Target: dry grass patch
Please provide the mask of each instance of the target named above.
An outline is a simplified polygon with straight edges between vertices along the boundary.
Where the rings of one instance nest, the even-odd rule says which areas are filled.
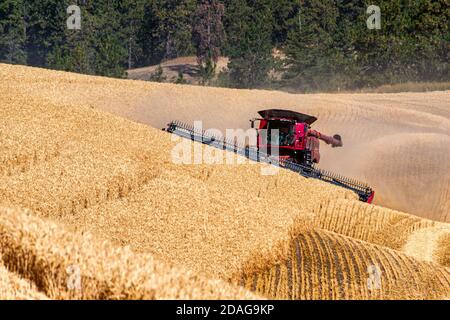
[[[450,90],[450,82],[428,82],[424,83],[418,82],[406,82],[408,83],[403,83],[387,85],[383,85],[375,89],[371,89],[363,90],[363,92],[389,93],[406,92],[418,92],[439,91],[443,91]]]

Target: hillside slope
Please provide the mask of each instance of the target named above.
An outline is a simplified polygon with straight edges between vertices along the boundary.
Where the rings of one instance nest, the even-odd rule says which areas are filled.
[[[79,92],[80,99],[70,99],[76,85],[88,80],[91,92],[110,92],[110,96],[117,96],[128,82],[47,71],[43,71],[44,77],[36,69],[0,65],[0,88],[3,93],[0,97],[0,206],[30,209],[34,214],[3,210],[0,221],[2,259],[5,265],[31,280],[49,297],[64,298],[71,294],[63,290],[59,277],[65,272],[54,267],[70,265],[72,254],[89,263],[81,265],[91,286],[106,282],[106,289],[79,296],[85,298],[151,298],[156,293],[160,297],[219,297],[253,297],[248,291],[234,287],[240,285],[268,297],[300,299],[366,299],[443,298],[450,294],[450,272],[448,268],[448,224],[418,218],[411,215],[357,202],[355,194],[319,181],[305,179],[293,173],[282,170],[273,175],[262,175],[265,165],[250,163],[241,157],[231,156],[243,164],[176,164],[172,155],[181,142],[165,132],[100,111],[104,102],[94,95],[86,102],[85,92]],[[229,153],[184,141],[188,149],[223,158]],[[366,286],[373,267],[380,271],[381,286],[373,291]],[[235,284],[223,294],[213,290],[223,286],[223,280]],[[90,275],[99,265],[104,270],[99,279]],[[168,277],[167,282],[152,284],[153,277]],[[29,264],[37,257],[42,258],[44,265]],[[84,237],[86,233],[94,234],[95,242]],[[126,279],[135,279],[129,292]],[[114,268],[108,270],[109,260],[114,261]],[[147,266],[145,261],[154,261],[155,265]],[[142,269],[155,271],[142,274]],[[148,84],[134,83],[145,88]]]
[[[227,128],[249,128],[248,119],[256,117],[256,111],[267,108],[285,108],[313,114],[319,118],[316,128],[328,134],[340,133],[344,140],[344,148],[334,149],[323,146],[321,167],[355,178],[366,181],[374,187],[377,193],[376,203],[398,210],[439,221],[450,221],[449,211],[450,199],[449,183],[450,179],[450,143],[450,92],[407,93],[389,94],[330,94],[294,95],[278,92],[208,88],[110,79],[43,70],[2,65],[0,70],[5,90],[14,91],[16,82],[23,84],[20,91],[52,103],[68,105],[78,104],[102,109],[157,128],[165,127],[170,120],[177,119],[187,122],[203,120],[205,128],[216,128],[223,131]]]
[[[151,66],[132,69],[127,70],[127,75],[128,79],[139,80],[149,80],[157,71],[160,66],[162,70],[162,74],[161,76],[165,78],[165,82],[174,82],[178,77],[180,73],[183,74],[184,79],[190,84],[199,84],[201,81],[201,75],[196,56],[189,56],[185,57],[181,57],[162,62],[160,65]],[[217,63],[216,70],[217,75],[227,67],[229,59],[225,57],[220,57]]]
[[[79,234],[68,232],[61,226],[44,219],[40,219],[27,210],[0,208],[0,249],[1,259],[6,267],[15,271],[16,275],[11,276],[14,286],[9,285],[6,298],[20,298],[19,294],[25,290],[25,298],[40,299],[45,297],[34,292],[32,288],[37,287],[49,297],[53,299],[254,299],[258,297],[241,288],[237,288],[218,280],[208,280],[192,273],[183,268],[168,265],[156,260],[149,254],[135,254],[128,248],[117,247],[106,241],[100,242],[89,234]],[[28,291],[27,281],[18,279],[18,274],[29,280],[33,284]],[[5,277],[0,275],[0,281]]]

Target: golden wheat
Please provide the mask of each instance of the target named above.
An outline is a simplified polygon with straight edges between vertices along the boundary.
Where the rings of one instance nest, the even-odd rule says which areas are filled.
[[[6,137],[0,148],[6,151],[0,166],[0,203],[6,206],[28,208],[36,214],[59,221],[58,225],[16,212],[0,216],[2,258],[7,268],[29,279],[51,298],[198,298],[251,297],[248,292],[229,287],[215,279],[230,280],[269,297],[317,299],[438,298],[449,293],[448,270],[436,264],[420,262],[400,252],[419,257],[429,250],[429,260],[447,265],[449,249],[445,223],[440,225],[404,214],[356,202],[356,195],[348,191],[285,171],[272,176],[261,176],[261,165],[177,165],[172,163],[171,152],[178,142],[171,140],[171,135],[102,112],[91,107],[107,108],[131,117],[128,97],[150,91],[152,95],[165,95],[172,86],[130,82],[25,68],[0,65],[1,82],[0,137]],[[323,115],[324,123],[356,121],[363,112],[354,105],[347,107],[340,103],[339,111],[351,111],[336,118],[325,103],[314,110]],[[67,267],[79,264],[87,292],[72,292],[66,287]],[[189,108],[189,96],[197,97],[190,87],[176,87],[181,95],[169,95],[175,105],[186,102],[188,108],[180,113],[196,116]],[[374,292],[367,288],[367,268],[373,266],[381,269],[383,287]],[[87,237],[64,232],[61,225],[76,231],[91,231],[96,238],[111,241],[102,244]],[[206,93],[226,96],[230,92],[219,89],[205,89]],[[231,108],[222,122],[237,117]],[[249,103],[256,92],[242,91]],[[203,153],[223,152],[202,146]],[[319,101],[319,97],[311,97],[309,107]],[[413,121],[414,112],[406,112],[408,121]],[[218,285],[226,289],[224,293],[214,291]],[[392,130],[386,118],[387,124],[380,132]],[[108,96],[118,100],[111,107]],[[446,120],[441,121],[442,130],[447,130]],[[184,266],[182,271],[166,265]],[[437,121],[438,115],[431,115],[429,121]],[[370,115],[376,115],[374,108],[369,108]],[[431,242],[432,251],[425,246]],[[141,270],[153,270],[149,274]]]
[[[189,122],[203,119],[205,128],[213,127],[222,130],[229,128],[248,128],[248,120],[256,115],[256,111],[266,108],[285,108],[313,114],[319,118],[316,128],[327,133],[340,133],[345,139],[345,147],[341,150],[322,148],[323,155],[321,167],[353,177],[366,180],[377,188],[377,203],[399,210],[441,221],[449,221],[450,193],[439,187],[448,185],[448,175],[438,173],[448,171],[448,154],[440,152],[434,143],[421,147],[419,152],[411,145],[424,134],[448,135],[450,131],[449,96],[448,91],[420,93],[373,94],[327,94],[297,95],[257,90],[240,90],[186,86],[110,79],[16,66],[1,65],[2,92],[10,92],[12,97],[23,95],[40,99],[44,104],[49,103],[65,106],[89,106],[112,112],[160,128],[175,118]],[[413,174],[401,170],[405,153],[389,152],[398,145],[391,146],[391,141],[403,140],[399,142],[406,148],[406,153],[418,156],[414,162],[418,167]],[[430,180],[428,168],[436,168],[431,183],[427,183],[427,188],[435,187],[432,191],[422,194],[420,205],[410,199],[417,196],[416,190],[423,190],[417,184]],[[378,141],[382,146],[382,158],[378,157],[380,150]],[[436,152],[447,156],[444,160],[442,156],[433,156]],[[379,183],[393,179],[390,183]],[[413,137],[408,139],[404,134]],[[406,183],[395,183],[402,180]],[[411,181],[405,182],[409,176]]]
[[[0,254],[5,266],[33,282],[41,290],[53,299],[196,299],[249,299],[257,297],[245,291],[217,280],[207,280],[182,269],[168,266],[155,260],[149,254],[137,255],[127,248],[118,248],[107,242],[98,242],[88,234],[74,234],[67,232],[60,226],[48,221],[44,221],[27,212],[4,208],[0,208]],[[71,276],[80,274],[80,282],[71,282]]]
[[[440,223],[392,210],[352,200],[340,199],[333,201],[317,203],[313,222],[315,226],[347,236],[390,248],[402,251],[420,260],[435,262],[450,267],[447,260],[442,258],[443,253],[449,250],[445,240],[450,236],[450,224]]]
[[[43,293],[39,292],[33,284],[28,281],[23,279],[19,277],[15,274],[6,269],[1,262],[0,258],[0,300],[44,300],[48,299]]]
[[[259,256],[249,261],[242,273],[234,276],[232,281],[258,293],[277,299],[429,299],[442,299],[450,293],[450,270],[433,264],[419,262],[399,252],[364,242],[323,230],[300,227],[290,240],[278,248],[284,257],[281,262],[268,261],[266,256]]]
[[[434,262],[450,268],[449,252],[450,254],[450,227],[446,224],[435,224],[437,225],[427,228],[420,229],[414,232],[409,236],[402,249],[403,252],[420,260]]]
[[[0,188],[0,199],[4,205],[19,205],[33,210],[46,216],[63,216],[67,214],[74,214],[83,209],[101,202],[124,196],[131,190],[138,188],[154,174],[150,167],[120,157],[87,152],[87,148],[79,148],[76,154],[68,156],[61,156],[53,160],[41,163],[30,170],[18,176],[14,175],[3,179]]]
[[[281,191],[274,189],[272,196],[270,190],[260,194],[257,190],[246,192],[237,188],[227,179],[223,179],[221,184],[184,176],[179,170],[166,170],[156,178],[150,181],[142,188],[127,197],[107,202],[76,214],[63,216],[59,220],[66,225],[79,230],[86,230],[122,245],[128,245],[141,252],[151,252],[158,257],[167,261],[184,265],[195,271],[206,273],[210,276],[228,278],[252,252],[267,249],[273,241],[283,237],[287,234],[286,230],[298,216],[308,215],[306,211],[300,207],[281,203],[274,207],[273,203],[278,200],[273,196]],[[316,194],[309,191],[305,184],[303,197],[297,198],[305,201]],[[289,185],[282,182],[281,175],[278,183],[281,188]],[[258,189],[258,184],[253,187]]]
[[[297,215],[305,215],[314,204],[310,199],[328,201],[337,197],[356,199],[354,194],[315,180],[308,181],[296,174],[282,171],[272,176],[261,176],[261,165],[245,164],[237,166],[225,165],[176,165],[171,162],[171,150],[177,143],[170,141],[170,135],[83,107],[59,106],[55,104],[32,98],[25,100],[26,96],[19,96],[5,104],[5,113],[26,128],[30,118],[34,118],[32,130],[36,133],[35,145],[43,140],[43,132],[57,132],[60,127],[58,156],[41,163],[37,163],[26,172],[0,178],[0,202],[8,206],[18,206],[31,209],[40,215],[57,219],[68,226],[82,230],[91,230],[98,236],[115,241],[119,244],[129,244],[136,250],[151,252],[172,263],[184,264],[193,270],[227,278],[238,268],[248,252],[269,246],[273,240],[286,235],[286,228]],[[296,197],[284,192],[290,188],[296,188]],[[20,116],[13,114],[20,104]],[[278,208],[273,208],[273,203],[279,203]],[[14,126],[11,122],[5,131]],[[2,99],[9,99],[8,93]],[[213,151],[208,146],[205,150]],[[267,238],[258,235],[265,234]]]

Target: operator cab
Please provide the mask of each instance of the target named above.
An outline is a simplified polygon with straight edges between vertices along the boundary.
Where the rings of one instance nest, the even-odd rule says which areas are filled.
[[[257,130],[258,134],[258,149],[263,150],[268,154],[276,155],[283,159],[289,159],[302,164],[310,165],[314,162],[313,153],[308,148],[310,143],[307,135],[311,125],[318,119],[315,117],[300,113],[286,110],[272,109],[258,112],[262,118],[250,120],[252,124],[252,128],[255,128],[255,122],[260,121],[259,126]],[[277,148],[277,154],[274,154],[273,149]]]
[[[266,127],[267,131],[267,144],[270,145],[282,147],[288,147],[295,142],[295,125],[292,121],[280,120],[269,120]]]

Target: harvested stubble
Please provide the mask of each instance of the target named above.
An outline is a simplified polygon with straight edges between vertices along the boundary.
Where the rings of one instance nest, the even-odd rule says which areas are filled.
[[[206,187],[204,177],[208,177],[207,182],[214,181],[215,171],[204,169],[208,172],[198,175],[204,178],[187,178],[172,170],[164,170],[159,177],[151,181],[143,188],[125,198],[102,204],[84,211],[77,215],[64,218],[64,222],[81,230],[89,230],[108,239],[114,239],[123,245],[129,245],[136,250],[152,253],[163,260],[182,264],[209,277],[218,277],[229,280],[270,297],[286,299],[378,299],[439,298],[450,290],[448,270],[437,265],[421,263],[393,250],[319,230],[305,232],[301,226],[314,223],[314,216],[298,207],[281,203],[274,207],[272,198],[267,193],[268,199],[249,193],[241,198],[238,189],[230,188],[224,196],[219,185],[210,184]],[[383,275],[383,286],[381,290],[368,291],[367,286],[368,273],[367,268],[372,265],[378,265]],[[293,273],[282,273],[294,259],[292,255],[301,244],[303,249],[299,255],[307,263],[296,268],[296,278],[292,281]],[[280,187],[284,185],[279,177],[278,183]],[[277,289],[269,287],[278,282]],[[308,200],[306,195],[305,199],[297,198],[300,202]],[[227,197],[234,200],[227,203]],[[129,216],[135,218],[131,222]]]
[[[95,234],[123,245],[129,245],[135,250],[152,253],[163,260],[184,265],[193,270],[204,273],[212,277],[230,278],[253,252],[270,251],[271,247],[277,240],[286,236],[286,230],[298,216],[307,216],[307,212],[299,203],[310,203],[310,197],[328,197],[328,193],[316,188],[310,190],[315,184],[294,182],[300,193],[295,199],[298,203],[285,203],[281,194],[285,188],[292,185],[293,181],[291,176],[282,174],[271,179],[279,188],[254,183],[248,190],[236,188],[243,181],[235,178],[231,171],[227,177],[221,171],[205,167],[209,177],[207,182],[202,178],[194,178],[184,175],[183,171],[164,169],[157,178],[150,181],[142,188],[124,198],[104,203],[85,210],[76,215],[63,216],[60,221],[79,230],[89,230]],[[248,169],[250,173],[244,168],[234,168],[235,173],[250,174],[258,175],[257,168]]]
[[[282,261],[275,263],[266,256],[261,255],[249,261],[244,273],[235,275],[232,281],[258,293],[277,299],[412,299],[443,299],[450,293],[450,269],[429,263],[419,262],[397,251],[374,245],[327,231],[305,227],[299,227],[292,235],[291,239],[278,247],[280,257],[285,257]]]
[[[315,279],[322,279],[323,274],[333,274],[323,282],[332,285],[333,298],[378,298],[374,294],[369,295],[360,276],[369,262],[376,261],[386,273],[387,285],[381,295],[388,298],[414,297],[435,298],[443,291],[448,290],[447,271],[435,265],[421,263],[389,250],[343,237],[336,239],[324,231],[313,231],[325,234],[330,247],[317,247],[325,252],[331,248],[344,257],[341,261],[317,255],[317,251],[308,249],[308,240],[291,240],[311,235],[298,227],[313,222],[318,203],[324,205],[337,199],[356,200],[353,193],[313,180],[306,180],[295,174],[283,171],[274,176],[262,176],[258,165],[231,166],[227,165],[206,165],[178,166],[171,162],[170,153],[176,143],[169,140],[171,135],[85,107],[105,103],[100,94],[125,94],[129,84],[121,81],[45,71],[38,75],[34,69],[1,66],[0,71],[9,80],[0,82],[5,93],[0,96],[2,129],[1,136],[20,137],[32,131],[35,135],[18,143],[30,146],[29,150],[57,150],[55,156],[31,163],[27,170],[16,170],[0,178],[0,203],[30,208],[40,215],[53,217],[73,229],[93,231],[96,237],[111,240],[120,245],[130,245],[134,251],[142,251],[142,256],[120,248],[120,257],[106,254],[110,247],[92,246],[82,255],[114,261],[112,270],[101,264],[102,275],[95,279],[88,271],[102,263],[96,260],[83,270],[90,285],[111,285],[82,298],[102,297],[115,298],[142,296],[142,291],[127,291],[126,278],[143,280],[138,270],[143,264],[130,264],[126,257],[133,259],[151,254],[170,264],[177,264],[212,278],[233,279],[239,283],[242,277],[250,278],[257,271],[263,275],[290,258],[289,251],[295,241],[305,248],[305,263],[316,272]],[[60,285],[66,269],[58,269],[53,279],[54,265],[44,264],[55,259],[65,267],[64,261],[73,261],[66,255],[61,259],[58,251],[47,252],[56,238],[46,236],[39,240],[40,248],[16,238],[13,243],[28,257],[47,257],[46,262],[31,271],[23,261],[14,262],[15,251],[10,251],[9,260],[12,265],[20,264],[24,274],[31,275],[51,298],[72,296]],[[283,297],[327,298],[326,287],[320,281],[296,280],[297,288],[289,287],[291,291],[304,290],[300,295],[280,294],[264,289],[259,291],[270,296]],[[87,92],[77,96],[72,89],[82,83]],[[138,83],[133,92],[138,93],[147,88],[147,84]],[[22,223],[24,229],[34,228],[35,219]],[[304,280],[310,269],[301,269],[296,276]],[[54,90],[50,95],[47,89],[40,87],[43,83]],[[83,238],[81,247],[87,246],[90,240]],[[65,252],[74,246],[58,247]],[[180,287],[175,283],[172,298]],[[445,261],[449,249],[445,249],[442,255]],[[59,232],[53,224],[50,233]],[[280,283],[285,283],[289,278],[283,277]],[[408,276],[402,275],[404,265]],[[418,275],[411,275],[417,267]],[[187,290],[194,290],[190,282]],[[13,149],[9,158],[16,156]],[[22,85],[17,79],[25,79]],[[8,70],[18,71],[13,75]]]
[[[5,266],[33,282],[39,290],[44,292],[52,299],[240,299],[253,299],[258,297],[243,289],[235,287],[218,280],[207,280],[183,269],[169,266],[154,260],[150,254],[136,254],[127,248],[119,248],[106,241],[101,243],[88,234],[74,234],[66,231],[60,225],[40,219],[26,211],[0,208],[0,252],[2,261]],[[80,282],[71,280],[71,276],[75,275],[74,271],[80,275]]]
[[[6,269],[1,262],[2,260],[0,257],[0,300],[44,300],[48,299],[44,294],[38,291],[34,285],[27,280],[21,278],[15,274]]]
[[[55,217],[75,214],[81,210],[102,202],[125,196],[132,190],[138,188],[154,176],[156,171],[152,170],[152,166],[141,163],[122,157],[99,153],[80,147],[76,152],[69,154],[64,152],[58,157],[50,161],[44,162],[23,174],[10,176],[1,180],[0,197],[3,205],[18,205],[34,210],[42,215]]]
[[[366,154],[361,160],[364,165],[360,168],[365,176],[370,177],[371,183],[376,190],[380,190],[377,199],[386,206],[402,211],[415,213],[420,212],[420,216],[430,219],[450,222],[448,214],[450,210],[450,129],[448,132],[432,133],[427,132],[399,134],[382,138],[378,138],[371,142],[371,152]],[[400,160],[387,164],[385,162],[390,157]],[[379,175],[374,175],[373,172],[383,172]]]
[[[99,202],[125,196],[131,190],[138,188],[156,175],[161,162],[156,153],[150,153],[152,145],[156,143],[153,136],[142,126],[126,127],[128,121],[113,117],[105,117],[90,108],[75,108],[70,106],[49,104],[31,97],[5,92],[0,98],[1,136],[6,138],[0,145],[3,156],[3,162],[0,171],[0,182],[0,201],[5,205],[18,205],[29,208],[48,216],[59,216],[69,213],[74,213]]]
[[[320,118],[315,125],[318,130],[328,134],[339,133],[344,137],[345,147],[341,149],[322,148],[322,160],[320,167],[366,181],[377,189],[376,203],[395,209],[439,221],[450,222],[449,156],[448,139],[450,132],[450,91],[419,93],[374,94],[319,94],[297,95],[271,91],[196,87],[111,79],[16,66],[0,65],[1,92],[10,92],[39,98],[45,104],[90,106],[119,114],[128,118],[160,128],[175,118],[189,122],[203,119],[205,128],[249,128],[248,119],[253,118],[258,110],[266,108],[277,108],[290,109],[305,113],[310,113]]]
[[[444,258],[446,252],[450,252],[450,244],[446,240],[450,235],[450,224],[440,223],[381,207],[366,204],[358,201],[342,199],[337,199],[334,201],[318,203],[314,211],[315,213],[313,223],[317,227],[357,239],[363,240],[371,243],[402,251],[420,260],[434,262],[450,267],[449,261]]]

